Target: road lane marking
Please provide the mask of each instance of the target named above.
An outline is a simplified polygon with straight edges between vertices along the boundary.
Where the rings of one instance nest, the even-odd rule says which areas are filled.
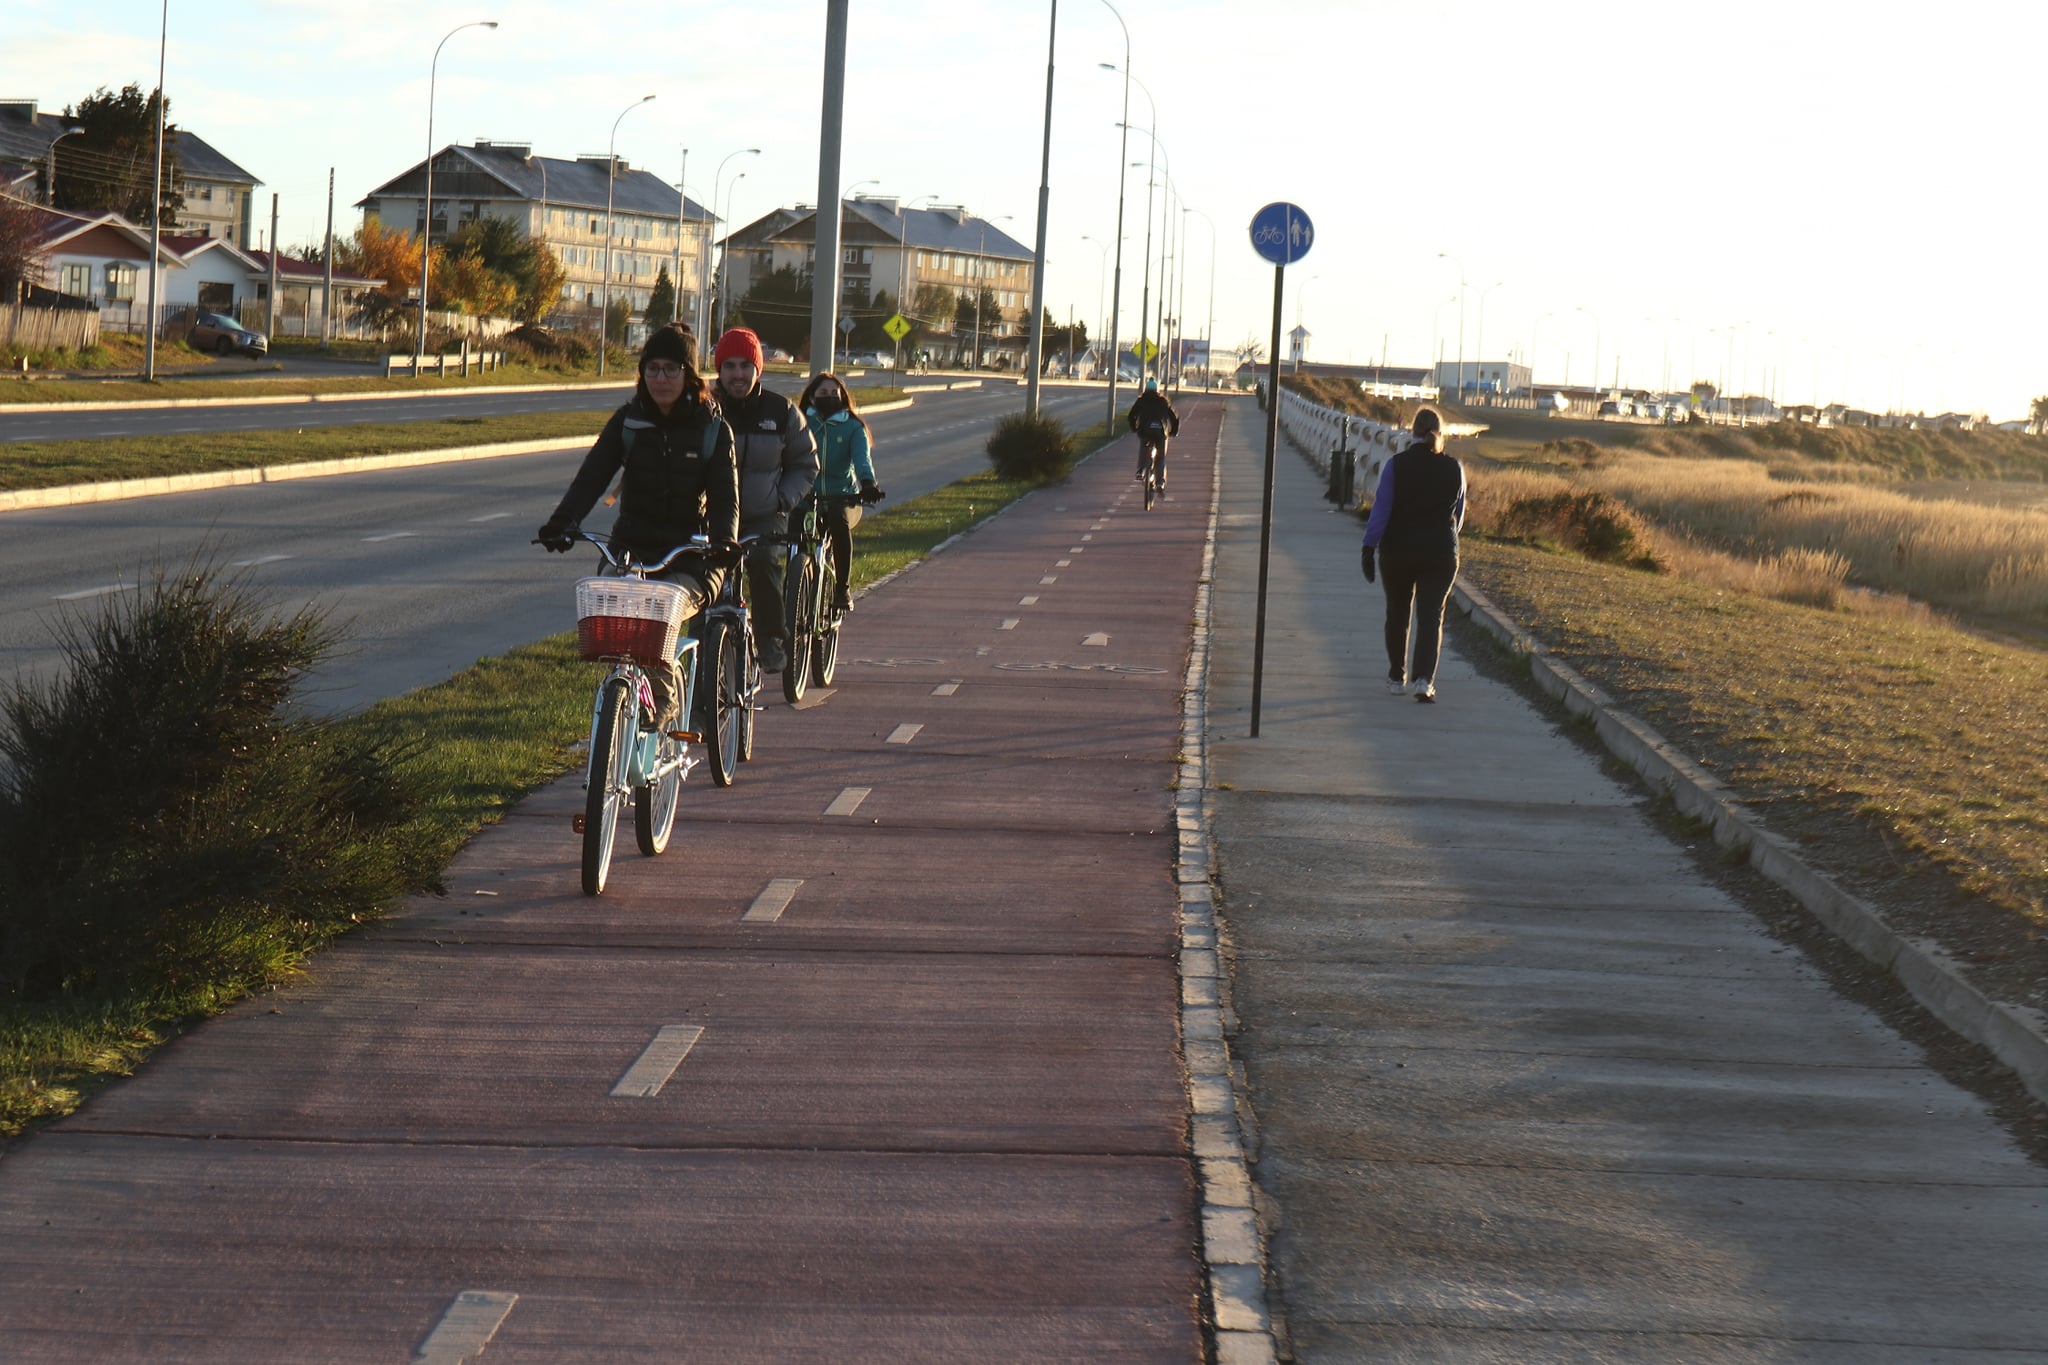
[[[827,816],[851,816],[871,792],[872,788],[862,787],[850,787],[843,790],[828,806],[823,813]]]
[[[286,554],[271,554],[243,560],[232,561],[230,567],[251,567],[289,560],[294,557]]]
[[[1055,568],[1061,568],[1070,567],[1072,563],[1072,559],[1063,559],[1056,561]]]
[[[804,882],[794,878],[771,879],[742,916],[743,922],[774,922],[778,920]]]
[[[1069,554],[1078,554],[1084,552],[1085,547],[1076,545],[1078,546],[1070,547]]]
[[[514,512],[496,512],[467,519],[472,523],[482,523],[514,516]]]
[[[1037,604],[1039,597],[1038,595],[1028,595],[1019,599],[1019,606],[1031,606]]]
[[[1021,622],[1021,618],[1008,618],[1003,620],[998,629],[1004,631],[1014,630]]]
[[[493,1337],[518,1299],[517,1293],[471,1290],[458,1294],[414,1356],[412,1365],[461,1365],[479,1355]]]
[[[658,1029],[652,1041],[611,1090],[611,1097],[651,1098],[656,1097],[704,1032],[703,1027],[692,1025],[665,1025]]]
[[[897,726],[884,742],[891,744],[908,744],[923,728],[922,724],[906,723]]]
[[[56,595],[52,600],[61,601],[74,601],[88,599],[133,590],[138,585],[127,583],[117,583],[100,587]]]
[[[992,647],[988,646],[981,646],[976,649],[976,657],[984,656],[990,653]]]
[[[409,531],[398,531],[364,538],[362,543],[376,543],[390,541],[402,538],[413,537],[417,534]]]
[[[1092,533],[1086,533],[1081,538],[1084,543],[1093,539]],[[1075,552],[1080,552],[1078,548]]]
[[[1040,579],[1040,585],[1050,585],[1057,582],[1057,576],[1045,576]]]
[[[1085,646],[1092,646],[1107,647],[1111,637],[1106,633],[1097,632],[1087,635],[1081,643]]]
[[[959,680],[943,683],[934,688],[930,695],[937,696],[950,696],[956,693],[960,685]]]

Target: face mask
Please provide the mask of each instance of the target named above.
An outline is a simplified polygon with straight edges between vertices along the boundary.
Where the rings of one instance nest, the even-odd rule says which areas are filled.
[[[831,414],[840,411],[844,406],[844,401],[839,394],[827,394],[822,392],[814,396],[813,407],[821,414]]]

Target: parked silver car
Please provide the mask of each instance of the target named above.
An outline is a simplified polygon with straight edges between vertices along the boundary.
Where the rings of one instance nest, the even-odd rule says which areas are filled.
[[[210,350],[222,356],[239,353],[255,358],[267,357],[268,342],[264,335],[245,328],[232,318],[218,313],[199,311],[186,337],[187,345],[196,350]]]

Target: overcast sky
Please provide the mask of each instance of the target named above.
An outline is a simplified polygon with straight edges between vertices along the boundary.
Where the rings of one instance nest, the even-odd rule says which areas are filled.
[[[1533,355],[1540,380],[1606,380],[1653,387],[1705,378],[1794,400],[2019,416],[2048,383],[2037,149],[2044,123],[2037,65],[2048,44],[2048,6],[1991,0],[1909,5],[1891,0],[1721,0],[1709,5],[1645,5],[1634,1],[1120,0],[1136,74],[1157,101],[1157,132],[1190,216],[1184,257],[1189,335],[1208,326],[1213,258],[1215,336],[1220,345],[1268,335],[1274,274],[1250,250],[1246,225],[1265,202],[1298,202],[1318,228],[1312,254],[1288,272],[1284,325],[1308,327],[1310,358],[1419,364],[1460,347],[1470,356]],[[467,17],[501,22],[455,35],[440,55],[434,140],[530,140],[543,155],[602,154],[615,117],[643,93],[659,96],[618,126],[619,154],[674,180],[686,145],[692,195],[709,202],[716,165],[736,148],[762,148],[727,164],[734,220],[816,197],[824,15],[822,0],[758,0],[722,7],[490,0],[455,9],[366,0],[266,0],[234,10],[171,0],[167,86],[174,116],[280,193],[286,244],[318,239],[332,165],[346,231],[355,199],[424,156],[429,63],[444,32]],[[965,205],[1030,244],[1035,227],[1049,11],[1041,0],[854,0],[842,179]],[[1060,4],[1046,298],[1057,316],[1096,317],[1105,243],[1115,237],[1122,79],[1096,65],[1123,61],[1124,37],[1104,0]],[[154,84],[161,6],[153,0],[10,0],[0,17],[0,92],[58,109],[103,85]],[[1147,185],[1142,167],[1125,182],[1124,336],[1136,331]],[[1131,122],[1151,123],[1146,97],[1133,87]]]

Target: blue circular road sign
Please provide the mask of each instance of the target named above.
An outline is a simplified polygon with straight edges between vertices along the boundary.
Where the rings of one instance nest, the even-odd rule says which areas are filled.
[[[1259,255],[1274,264],[1283,266],[1294,263],[1306,255],[1313,241],[1314,230],[1310,219],[1299,206],[1283,201],[1264,206],[1253,219],[1249,228],[1252,244]]]

